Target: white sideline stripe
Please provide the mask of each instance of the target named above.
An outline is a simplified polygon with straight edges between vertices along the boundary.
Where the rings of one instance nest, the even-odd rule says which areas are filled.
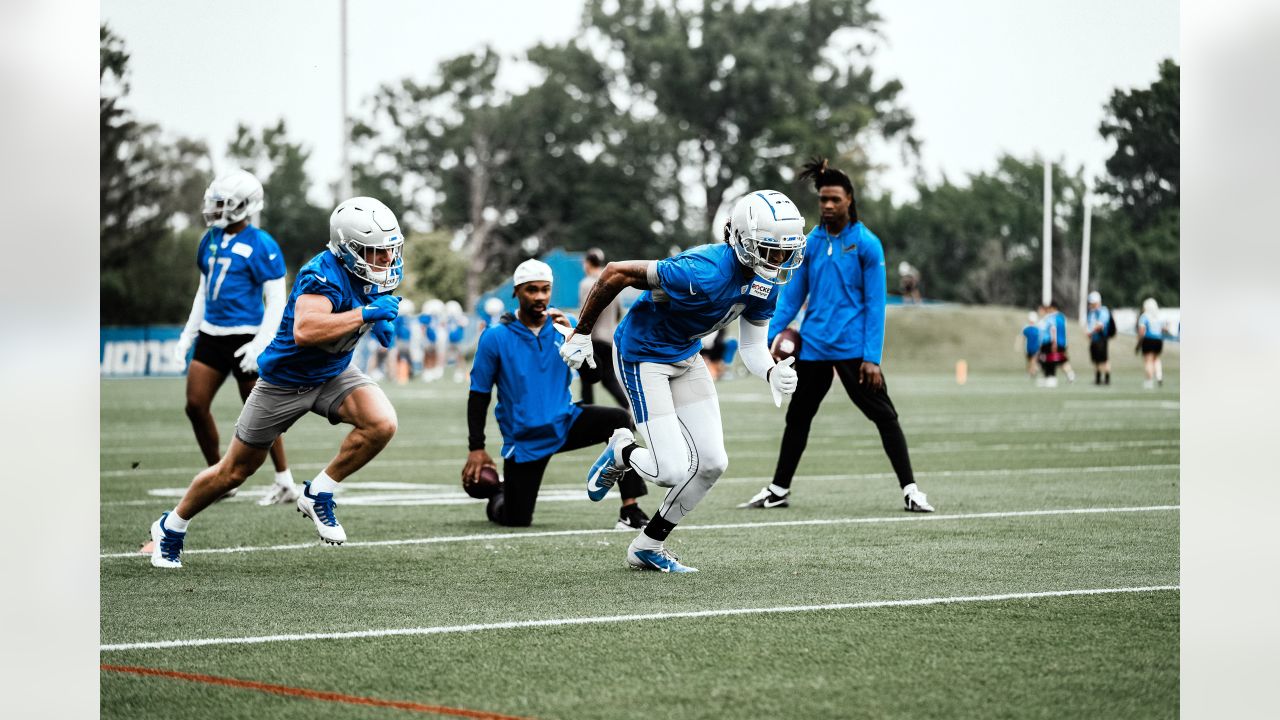
[[[748,615],[956,604],[1111,594],[1174,591],[1181,590],[1179,585],[1067,590],[987,595],[876,601],[814,605],[731,609],[516,621],[450,626],[438,626],[324,633],[271,635],[233,638],[211,638],[99,645],[100,652],[220,645],[235,645],[316,640],[356,639],[400,636],[417,636],[497,630],[584,625],[672,619],[718,617]]]
[[[907,514],[889,517],[846,518],[732,523],[681,526],[682,530],[709,530],[889,523],[1068,515],[1114,513],[1130,513],[1180,510],[1180,505],[1160,505],[1154,506],[1087,508],[957,514]],[[516,533],[512,532],[355,542],[346,542],[342,547],[372,547],[533,538],[577,536],[623,533],[632,530],[604,529],[588,529]],[[267,546],[248,546],[183,550],[184,555],[207,554],[220,554],[322,548],[330,552],[339,551],[316,542]],[[99,554],[100,559],[137,558],[144,557],[135,551],[131,552]]]

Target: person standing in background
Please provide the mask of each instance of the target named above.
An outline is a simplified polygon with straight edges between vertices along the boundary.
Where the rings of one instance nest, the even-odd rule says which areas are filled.
[[[594,385],[600,383],[620,407],[628,408],[627,399],[613,367],[613,335],[624,313],[619,297],[615,297],[603,310],[592,329],[591,336],[597,367],[593,368],[586,366],[578,368],[581,384],[581,403],[594,404]],[[583,266],[586,274],[578,286],[578,305],[582,307],[605,266],[605,254],[600,248],[592,248],[584,255]]]
[[[1164,322],[1159,315],[1159,308],[1155,299],[1149,297],[1143,301],[1142,313],[1138,321],[1137,329],[1139,340],[1139,347],[1142,352],[1145,372],[1144,389],[1150,390],[1163,384],[1162,364],[1160,358],[1163,347]]]
[[[264,208],[264,193],[261,183],[248,171],[236,170],[215,179],[204,194],[202,214],[208,228],[195,255],[201,275],[187,323],[175,347],[175,356],[184,361],[194,342],[195,350],[186,377],[186,411],[206,465],[215,466],[221,457],[218,429],[210,410],[213,398],[229,374],[234,374],[242,402],[248,398],[258,377],[258,356],[273,339],[286,306],[285,265],[279,245],[271,235],[251,223],[252,218]],[[288,467],[282,439],[276,438],[269,451],[275,470],[274,482],[258,505],[285,504],[295,501],[299,493]]]
[[[1022,341],[1019,347],[1023,347],[1026,355],[1026,371],[1029,379],[1033,382],[1037,379],[1037,358],[1040,348],[1039,314],[1035,311],[1028,311],[1027,322],[1021,332]]]
[[[821,220],[805,237],[804,262],[782,291],[768,329],[769,347],[807,302],[807,310],[799,331],[802,340],[795,364],[798,385],[786,413],[785,426],[772,482],[737,507],[767,509],[788,507],[795,473],[808,442],[812,423],[837,374],[850,400],[868,420],[874,423],[901,490],[904,509],[909,512],[934,512],[915,480],[906,439],[881,368],[885,334],[886,289],[887,275],[882,241],[859,219],[851,179],[842,171],[829,167],[826,158],[815,158],[804,166],[798,177],[811,179],[817,194]]]
[[[1109,340],[1114,333],[1114,325],[1109,308],[1102,305],[1100,292],[1094,291],[1088,294],[1088,312],[1086,318],[1086,324],[1090,337],[1090,355],[1095,368],[1095,385],[1110,385]]]

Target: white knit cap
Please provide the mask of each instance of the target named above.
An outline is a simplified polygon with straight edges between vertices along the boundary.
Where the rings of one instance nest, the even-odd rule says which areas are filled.
[[[521,263],[516,269],[513,276],[513,284],[517,287],[527,282],[536,281],[545,281],[550,282],[553,280],[551,267],[547,264],[539,260],[531,258]]]
[[[1087,299],[1088,303],[1101,303],[1101,294],[1097,291],[1093,291],[1088,294]]]

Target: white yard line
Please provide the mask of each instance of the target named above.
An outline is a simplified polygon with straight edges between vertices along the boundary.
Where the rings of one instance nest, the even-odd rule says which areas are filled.
[[[1155,506],[1086,508],[954,514],[905,514],[889,517],[845,518],[681,525],[683,531],[868,524],[1052,516],[1113,513],[1129,513],[1175,511],[1180,509],[1179,505],[1159,505]],[[630,530],[604,529],[594,528],[556,531],[484,533],[480,534],[347,542],[342,547],[375,547],[485,541],[508,541],[531,538],[582,536],[635,532]],[[314,542],[266,546],[248,546],[183,550],[185,556],[200,554],[220,554],[311,549],[324,547],[327,552],[341,551]],[[132,552],[100,554],[100,559],[143,558],[137,551]]]
[[[99,645],[101,653],[130,650],[179,648],[218,645],[238,645],[319,640],[359,639],[398,636],[417,636],[513,629],[552,627],[691,618],[699,618],[788,613],[937,605],[1131,593],[1144,593],[1181,590],[1179,585],[1068,590],[857,602],[814,605],[724,609],[695,611],[514,621],[478,624],[385,629],[338,632],[239,637],[207,638]]]

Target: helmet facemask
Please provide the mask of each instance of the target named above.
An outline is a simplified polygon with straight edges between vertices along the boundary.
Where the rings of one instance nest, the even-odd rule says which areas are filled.
[[[378,292],[388,292],[399,285],[403,274],[403,237],[389,243],[380,245],[366,244],[354,239],[348,239],[343,243],[347,252],[340,253],[339,257],[352,274],[379,287]],[[379,251],[390,251],[385,265],[376,263]]]

